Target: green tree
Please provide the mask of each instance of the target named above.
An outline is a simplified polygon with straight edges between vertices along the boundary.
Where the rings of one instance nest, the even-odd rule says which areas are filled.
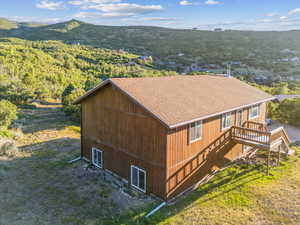
[[[6,128],[11,124],[13,120],[17,119],[17,109],[16,105],[15,105],[7,100],[1,100],[0,103],[0,128]]]

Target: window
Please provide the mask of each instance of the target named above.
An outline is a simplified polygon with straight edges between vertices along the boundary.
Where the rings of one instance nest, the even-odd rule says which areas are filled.
[[[146,171],[137,167],[132,165],[131,168],[131,185],[137,189],[143,192],[146,192]]]
[[[100,150],[96,148],[92,148],[92,164],[97,167],[100,168],[102,168],[103,164],[103,152]]]
[[[249,115],[249,119],[253,119],[258,117],[260,112],[260,110],[259,105],[254,105],[256,106],[252,106],[250,109]]]
[[[250,150],[251,148],[252,150],[252,147],[247,145],[243,145],[243,152],[246,152]]]
[[[237,112],[237,123],[236,121],[237,126],[241,126],[240,127],[242,126],[242,122],[243,118],[242,119],[243,115],[242,117],[243,111],[244,110],[240,110],[238,111]]]
[[[231,112],[229,113],[223,114],[222,117],[222,129],[226,129],[231,127]]]
[[[196,121],[198,122],[191,123],[189,127],[189,142],[191,143],[201,139],[202,137],[202,121]]]

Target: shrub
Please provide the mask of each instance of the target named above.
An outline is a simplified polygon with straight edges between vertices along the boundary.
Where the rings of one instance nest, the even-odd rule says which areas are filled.
[[[0,155],[11,156],[9,157],[14,156],[17,154],[18,150],[17,146],[16,146],[15,142],[7,139],[0,139]]]
[[[82,89],[77,88],[79,89],[75,89],[71,91],[70,92],[70,93],[64,96],[62,96],[62,101],[64,106],[64,110],[66,114],[70,116],[73,120],[78,121],[79,121],[80,115],[80,105],[73,105],[73,101],[79,97],[83,95],[84,95],[85,91]]]
[[[6,100],[1,100],[0,103],[0,128],[2,127],[6,128],[7,127],[11,124],[13,120],[17,119],[17,106],[12,103]]]

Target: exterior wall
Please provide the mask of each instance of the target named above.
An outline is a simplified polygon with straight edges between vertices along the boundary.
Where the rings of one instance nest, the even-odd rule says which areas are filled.
[[[227,130],[222,130],[221,127],[222,116],[217,116],[215,117],[204,120],[203,119],[202,136],[201,140],[189,144],[189,125],[187,125],[170,130],[167,137],[167,181],[166,186],[167,194],[167,198],[173,197],[200,181],[204,177],[221,168],[229,162],[237,158],[242,155],[243,151],[242,145],[229,140],[229,139],[222,144],[222,148],[211,151],[208,154],[208,146],[224,133]],[[266,105],[261,103],[260,108],[260,116],[250,121],[263,122],[265,119]],[[249,116],[249,108],[245,108],[243,111],[243,115],[242,122],[248,120]],[[237,125],[237,111],[233,111],[231,120],[233,125]]]
[[[90,96],[82,102],[82,153],[85,158],[91,160],[91,154],[92,146],[103,151],[103,167],[117,174],[130,182],[130,166],[134,165],[146,171],[146,184],[147,193],[152,193],[159,197],[166,199],[173,197],[190,187],[212,172],[222,167],[227,163],[235,159],[242,154],[242,145],[229,141],[225,140],[220,149],[217,149],[207,154],[207,147],[225,132],[221,130],[221,116],[212,117],[203,121],[203,126],[202,139],[190,144],[188,141],[188,125],[183,126],[170,130],[166,128],[141,107],[135,103],[121,91],[109,84],[101,90]],[[265,104],[261,104],[260,109],[260,116],[251,121],[264,122],[266,108]],[[249,119],[249,107],[243,110],[243,122]],[[232,113],[232,125],[237,125],[236,115],[236,111]]]
[[[165,196],[166,162],[166,136],[167,130],[161,123],[152,117],[138,105],[134,103],[124,94],[109,84],[100,91],[91,96],[82,102],[82,136],[83,156],[91,161],[91,148],[95,147],[103,151],[103,167],[117,174],[130,182],[130,166],[134,165],[146,171],[146,189],[147,193],[152,193],[162,198]]]

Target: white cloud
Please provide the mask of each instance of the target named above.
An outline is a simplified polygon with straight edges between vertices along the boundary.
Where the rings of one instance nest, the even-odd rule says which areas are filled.
[[[281,20],[285,20],[289,18],[286,16],[281,16],[280,18]]]
[[[190,5],[194,4],[186,0],[183,0],[179,2],[179,4],[184,6],[189,5]]]
[[[146,21],[175,21],[179,20],[179,18],[165,17],[144,17],[146,18],[141,18],[141,20]]]
[[[300,13],[300,8],[296,8],[294,9],[289,11],[288,14],[291,15]]]
[[[235,21],[216,23],[208,24],[204,24],[197,26],[201,29],[208,29],[210,30],[216,28],[216,27],[225,29],[244,30],[259,30],[263,31],[272,30],[284,30],[299,29],[300,27],[300,18],[294,19],[287,18],[285,19],[275,18],[277,19],[260,19],[256,20],[240,21]]]
[[[133,13],[108,13],[90,12],[79,12],[72,17],[77,18],[85,19],[83,18],[96,19],[114,18],[118,18],[129,17],[136,15]]]
[[[207,5],[215,5],[220,4],[220,2],[215,0],[208,0],[204,3]]]
[[[145,14],[159,11],[163,10],[163,7],[160,5],[142,5],[131,3],[119,3],[115,4],[106,4],[92,5],[87,8],[91,9],[95,9],[103,12],[107,14],[117,14],[121,15],[123,14],[124,16],[131,15]]]
[[[199,3],[197,2],[191,2],[187,0],[182,0],[178,3],[183,6],[194,5],[199,5]]]
[[[265,15],[268,17],[275,17],[280,15],[277,13],[269,13]]]
[[[75,6],[80,6],[85,7],[83,8],[90,6],[88,5],[99,4],[108,4],[121,2],[121,0],[71,0],[73,1],[69,1],[68,3]]]
[[[45,23],[46,24],[51,24],[61,22],[72,18],[45,18],[30,16],[9,16],[5,18],[19,22],[37,23],[41,24]]]
[[[41,0],[43,1],[39,1],[36,5],[37,8],[39,8],[51,10],[58,10],[65,9],[64,3],[62,1],[56,2],[45,0]]]
[[[128,17],[155,12],[163,10],[163,7],[160,5],[142,5],[134,3],[123,3],[122,0],[73,0],[68,3],[79,8],[85,10],[96,10],[101,12],[82,11],[73,16],[79,18],[101,18]]]

